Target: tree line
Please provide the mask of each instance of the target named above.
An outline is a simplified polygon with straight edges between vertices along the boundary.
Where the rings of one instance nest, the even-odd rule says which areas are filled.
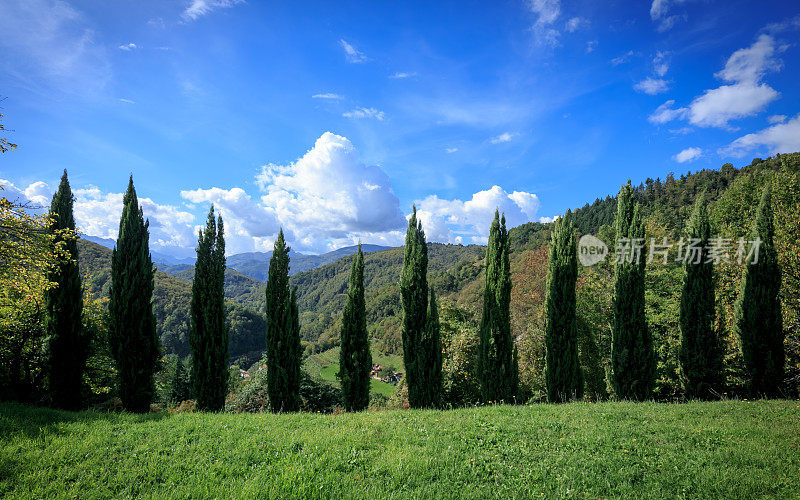
[[[131,177],[124,197],[118,237],[113,253],[108,309],[109,345],[115,364],[123,407],[132,412],[148,411],[154,395],[153,379],[161,352],[152,311],[153,266],[149,251],[149,222],[144,218]],[[64,255],[46,273],[51,285],[45,295],[48,387],[53,403],[61,408],[78,409],[90,341],[82,321],[83,300],[70,188],[66,170],[50,206],[48,230],[53,236],[49,244]],[[776,255],[770,187],[763,190],[751,237],[761,242],[757,261],[752,254],[747,258],[745,275],[735,307],[735,330],[739,339],[752,395],[778,396],[784,368],[783,336],[780,299],[781,271]],[[198,231],[197,260],[192,288],[189,337],[192,357],[191,381],[199,410],[223,410],[228,386],[228,334],[225,324],[224,282],[225,246],[223,221],[211,207],[205,229]],[[428,253],[424,230],[414,207],[408,223],[399,289],[402,306],[402,338],[409,406],[417,409],[442,406],[442,349],[437,296],[427,277]],[[680,363],[687,397],[704,399],[719,396],[723,353],[718,333],[714,328],[714,265],[707,252],[711,234],[705,195],[697,198],[686,228],[687,236],[700,241],[701,258],[685,261],[680,310]],[[545,305],[545,376],[548,401],[559,402],[582,398],[584,377],[579,360],[576,311],[577,241],[571,212],[553,223],[550,239]],[[517,351],[511,332],[509,242],[505,219],[497,210],[489,230],[477,358],[481,400],[487,403],[516,401],[519,379]],[[614,272],[611,385],[619,399],[642,400],[651,398],[655,380],[655,355],[645,315],[645,260],[617,259]],[[275,242],[265,294],[267,323],[265,337],[269,407],[274,412],[299,411],[302,355],[297,293],[289,284],[289,249],[281,230]],[[364,296],[364,257],[360,247],[353,258],[342,320],[339,373],[345,410],[358,412],[368,406],[372,362]],[[629,181],[618,193],[615,220],[616,238],[645,238],[641,209]]]

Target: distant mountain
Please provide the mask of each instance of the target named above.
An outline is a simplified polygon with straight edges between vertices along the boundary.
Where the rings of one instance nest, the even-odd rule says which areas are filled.
[[[196,259],[192,257],[181,258],[158,252],[151,250],[151,258],[156,267],[162,270],[160,265],[172,266],[177,265],[193,265]],[[81,235],[81,239],[92,242],[113,250],[116,244],[116,240],[109,238],[103,238],[95,236],[85,235]]]
[[[225,259],[227,266],[255,279],[266,282],[269,261],[273,252],[249,252],[229,256]],[[313,269],[335,262],[341,258],[354,254],[357,250],[357,246],[348,246],[321,255],[308,255],[290,251],[290,275],[296,274]],[[370,253],[384,251],[392,248],[385,246],[366,244],[361,246],[364,253]]]

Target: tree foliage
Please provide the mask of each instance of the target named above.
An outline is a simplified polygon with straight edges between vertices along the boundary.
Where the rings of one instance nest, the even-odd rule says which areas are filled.
[[[67,409],[78,409],[81,405],[82,390],[84,370],[88,353],[88,338],[83,330],[82,318],[83,295],[78,263],[77,237],[73,212],[73,197],[65,169],[58,190],[54,195],[50,207],[50,225],[49,230],[53,236],[53,254],[62,249],[64,256],[48,269],[48,280],[56,285],[46,291],[45,298],[45,329],[48,340],[48,373],[50,394],[55,405]]]
[[[224,276],[225,272],[225,247],[223,221],[220,215],[215,222],[213,205],[209,212],[205,231],[199,230],[195,275],[192,285],[190,339],[192,353],[194,390],[198,410],[219,411],[224,408],[228,382],[228,332],[225,319]]]
[[[370,375],[372,363],[366,317],[366,309],[364,293],[364,257],[360,244],[358,250],[353,259],[349,286],[342,319],[340,359],[338,376],[342,386],[342,397],[346,411],[359,411],[364,409],[369,405]]]
[[[272,256],[270,260],[266,294],[267,331],[266,336],[267,382],[270,409],[274,412],[292,412],[300,410],[300,374],[301,356],[299,314],[297,303],[296,290],[289,290],[289,250],[281,230],[275,242]]]
[[[781,285],[781,270],[774,242],[774,228],[770,189],[768,185],[763,191],[751,235],[751,241],[756,241],[758,246],[758,255],[751,251],[746,260],[747,267],[735,308],[734,328],[739,337],[750,390],[754,395],[779,396],[784,373],[784,364],[785,360],[783,323],[779,293]]]
[[[116,247],[113,252],[111,266],[111,284],[109,310],[111,322],[109,340],[119,375],[120,395],[124,407],[131,412],[148,412],[155,392],[153,377],[160,354],[160,350],[151,302],[153,290],[153,267],[149,252],[149,222],[145,220],[139,205],[131,176],[123,201],[123,208]]]
[[[567,217],[561,218],[555,223],[551,236],[547,285],[545,342],[546,346],[546,379],[548,399],[552,401],[561,402],[571,399],[580,399],[583,394],[584,382],[579,357],[576,308],[577,249],[573,226],[568,212]]]
[[[643,244],[645,234],[640,205],[635,201],[635,194],[630,182],[622,186],[617,199],[617,212],[615,224],[617,242],[627,249],[627,255],[618,254],[615,271],[614,318],[612,334],[612,364],[613,376],[612,381],[617,397],[622,399],[643,400],[651,397],[655,379],[656,366],[651,337],[645,314],[645,256],[636,252],[637,245]]]
[[[511,331],[510,309],[511,287],[508,232],[506,228],[504,214],[501,221],[500,213],[496,211],[490,229],[485,261],[485,278],[483,296],[483,313],[480,326],[480,339],[478,357],[478,368],[480,375],[482,400],[487,401],[500,401],[513,402],[517,394],[517,367],[513,359],[514,343]]]
[[[421,223],[417,219],[415,206],[408,226],[405,243],[403,265],[400,282],[400,288],[403,310],[402,343],[409,403],[412,408],[436,407],[441,403],[441,353],[440,336],[436,306],[435,294],[431,293],[429,300],[427,276],[428,264],[428,249]]]
[[[687,258],[684,263],[684,278],[681,296],[680,313],[681,344],[679,353],[686,395],[691,398],[710,398],[721,393],[720,386],[722,371],[722,350],[715,327],[716,313],[714,279],[714,263],[709,254],[710,248],[711,230],[705,196],[701,195],[697,198],[687,229],[688,240],[700,248],[697,257]]]

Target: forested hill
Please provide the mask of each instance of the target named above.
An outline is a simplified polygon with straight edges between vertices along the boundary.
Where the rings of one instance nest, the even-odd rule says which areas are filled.
[[[643,209],[648,237],[668,237],[678,239],[697,194],[707,191],[715,230],[728,237],[748,236],[761,187],[772,183],[776,201],[776,236],[784,271],[784,314],[789,338],[796,338],[800,269],[798,244],[800,227],[791,226],[800,208],[795,192],[800,153],[754,161],[739,170],[728,163],[720,169],[645,181],[635,189]],[[543,350],[543,305],[547,268],[547,245],[550,225],[534,222],[510,229],[512,280],[512,329],[520,349],[521,383],[534,390],[541,381]],[[291,282],[298,287],[302,342],[308,352],[321,352],[338,345],[341,316],[352,258],[348,255],[328,264],[292,275]],[[429,279],[447,308],[456,308],[461,322],[456,327],[470,333],[480,319],[484,247],[430,243]],[[377,347],[386,354],[402,353],[400,329],[402,315],[398,286],[404,251],[399,247],[365,255],[365,275],[368,327]],[[648,266],[647,314],[659,357],[659,389],[665,397],[677,387],[678,304],[682,272],[679,266]],[[578,290],[583,362],[595,364],[584,368],[596,374],[603,372],[610,349],[610,305],[613,294],[613,265],[600,265],[581,269]],[[230,268],[226,277],[232,359],[246,352],[264,349],[264,283]],[[159,333],[166,351],[187,355],[188,312],[193,268],[185,266],[171,268],[176,277],[157,272],[154,301]],[[612,245],[616,197],[614,193],[575,210],[571,215],[580,233],[598,235]],[[82,268],[92,275],[90,281],[96,294],[107,294],[111,251],[83,240],[80,247]],[[720,267],[717,293],[723,326],[731,326],[733,301],[742,275],[739,267]],[[800,341],[797,348],[787,344],[789,363],[800,363]],[[733,372],[738,361],[733,340],[728,353]],[[260,263],[266,273],[267,261]]]

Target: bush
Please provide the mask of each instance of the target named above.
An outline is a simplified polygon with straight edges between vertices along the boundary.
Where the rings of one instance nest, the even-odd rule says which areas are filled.
[[[251,413],[265,412],[269,410],[269,399],[267,389],[267,369],[254,372],[250,381],[244,383],[238,392],[228,394],[225,411],[236,413],[246,412]],[[302,372],[300,389],[301,411],[330,413],[342,404],[341,394],[339,389],[325,382],[314,379],[306,373]]]

